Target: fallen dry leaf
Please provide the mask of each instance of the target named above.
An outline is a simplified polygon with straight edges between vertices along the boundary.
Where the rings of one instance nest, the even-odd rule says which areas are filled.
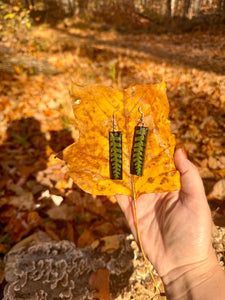
[[[50,242],[51,240],[51,239],[45,232],[41,231],[38,231],[34,233],[23,239],[14,245],[14,246],[9,250],[14,251],[20,248],[25,247],[27,248],[32,245],[36,243],[37,244],[45,242]]]
[[[213,169],[217,169],[219,167],[219,163],[217,159],[215,157],[211,156],[210,155],[208,162],[208,164],[209,168]]]
[[[214,174],[208,169],[210,168],[204,167],[199,167],[199,169],[198,167],[199,173],[201,177],[201,178],[205,179],[206,178],[213,178],[214,176]]]
[[[55,184],[55,188],[60,190],[63,189],[72,189],[72,187],[73,183],[72,178],[67,179],[69,180],[63,180],[57,181],[56,186]]]
[[[81,196],[79,191],[73,190],[68,192],[67,197],[68,200],[76,205],[76,207],[80,207],[81,210],[85,209],[89,211],[89,212],[93,212],[94,214],[98,214],[104,216],[105,216],[106,210],[106,209],[102,201],[97,197],[93,195],[85,194]]]
[[[215,183],[215,185],[213,187],[212,192],[208,195],[208,199],[212,199],[221,200],[221,201],[225,200],[225,178],[222,179]]]
[[[75,210],[74,206],[70,206],[66,204],[63,204],[59,206],[55,206],[49,209],[48,209],[47,213],[52,219],[59,220],[65,220],[69,221],[70,220],[74,220],[75,214]]]
[[[108,236],[101,238],[102,239],[100,240],[104,242],[104,244],[101,249],[101,251],[105,252],[103,251],[115,250],[119,249],[120,245],[120,241],[119,240],[118,235],[114,235],[112,236]]]
[[[216,213],[213,217],[213,221],[215,224],[216,225],[221,227],[225,227],[225,211],[220,212],[222,213]],[[224,247],[222,243],[220,246],[220,247]]]
[[[96,221],[96,223],[95,223],[91,226],[91,230],[94,231],[92,232],[98,236],[105,236],[112,235],[114,232],[114,227],[112,223],[110,222],[102,222],[104,223]]]
[[[51,198],[55,205],[58,206],[62,203],[63,199],[63,197],[61,196],[55,195],[51,195]]]
[[[32,194],[33,193],[27,192],[23,192],[23,194],[19,196],[11,196],[7,198],[7,201],[6,201],[8,205],[11,205],[16,207],[20,210],[28,210],[28,211],[33,209],[35,204],[34,203],[34,198]]]
[[[0,284],[4,281],[5,277],[4,264],[4,263],[3,259],[0,259]]]
[[[9,248],[7,244],[0,243],[0,254],[5,254],[9,249],[7,248]]]
[[[80,248],[82,248],[88,246],[89,246],[94,242],[95,238],[92,232],[93,231],[87,230],[82,233],[82,234],[79,238],[77,242],[77,246]]]
[[[157,85],[150,85],[134,86],[123,91],[114,89],[109,87],[92,85],[84,87],[75,85],[72,86],[73,104],[76,126],[80,134],[79,141],[66,148],[63,152],[63,159],[68,163],[70,175],[78,186],[85,191],[92,194],[101,195],[109,195],[122,194],[132,196],[134,184],[137,198],[143,193],[162,192],[178,190],[180,186],[179,172],[175,168],[173,158],[175,143],[175,139],[170,130],[170,123],[168,120],[169,107],[166,95],[166,90],[165,83]],[[141,117],[138,109],[140,106],[145,116],[145,126],[149,126],[148,142],[147,142],[144,172],[144,176],[140,177],[130,175],[130,163],[134,129]],[[118,128],[123,134],[123,180],[111,180],[109,173],[109,143],[108,139],[109,133],[112,129],[112,121],[113,113],[116,113],[116,117]]]
[[[105,269],[100,269],[92,273],[89,279],[89,284],[92,289],[97,289],[98,291],[93,294],[93,297],[102,300],[110,300],[109,280],[109,271]]]
[[[27,235],[33,230],[39,226],[42,222],[41,218],[36,211],[33,211],[29,212],[17,212],[16,215],[12,215],[6,227],[5,228],[9,233],[10,238],[15,242],[17,242],[21,240],[21,238]]]

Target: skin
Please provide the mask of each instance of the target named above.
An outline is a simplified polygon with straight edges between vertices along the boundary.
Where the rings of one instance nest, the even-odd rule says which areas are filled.
[[[137,200],[137,210],[138,222],[142,244],[146,255],[153,265],[162,279],[168,299],[200,299],[220,300],[225,299],[225,275],[218,263],[211,242],[211,229],[212,227],[211,214],[207,201],[202,181],[197,169],[187,158],[183,149],[176,150],[174,157],[175,164],[181,175],[181,190],[173,192],[145,194],[140,196]],[[133,200],[129,196],[117,195],[117,200],[125,215],[134,237],[137,239]]]

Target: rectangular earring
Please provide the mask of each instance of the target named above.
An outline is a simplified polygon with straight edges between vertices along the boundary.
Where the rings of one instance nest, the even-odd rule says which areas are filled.
[[[142,113],[139,106],[139,111],[141,114],[141,121],[140,119],[141,126],[135,126],[135,128],[133,140],[133,144],[131,156],[130,173],[134,175],[141,176],[143,175],[143,172],[145,157],[146,148],[148,131],[149,128],[144,126],[144,116],[143,111]]]
[[[110,179],[117,180],[122,180],[122,173],[123,169],[122,160],[122,131],[117,131],[117,126],[115,118],[115,113],[113,113],[113,131],[109,131],[109,157],[110,175]]]

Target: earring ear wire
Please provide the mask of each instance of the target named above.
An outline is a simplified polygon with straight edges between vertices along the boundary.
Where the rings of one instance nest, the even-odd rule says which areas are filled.
[[[141,105],[138,109],[138,110],[141,114],[141,120],[140,118],[139,123],[141,123],[141,126],[144,127],[144,114],[141,110]]]

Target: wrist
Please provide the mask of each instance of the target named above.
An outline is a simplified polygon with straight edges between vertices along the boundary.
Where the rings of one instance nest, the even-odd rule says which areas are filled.
[[[218,263],[216,257],[213,252],[208,258],[203,261],[184,266],[171,271],[162,278],[167,296],[167,299],[180,300],[188,300],[192,299],[205,300],[209,299],[222,300],[224,296],[225,290],[225,275],[221,267]]]

